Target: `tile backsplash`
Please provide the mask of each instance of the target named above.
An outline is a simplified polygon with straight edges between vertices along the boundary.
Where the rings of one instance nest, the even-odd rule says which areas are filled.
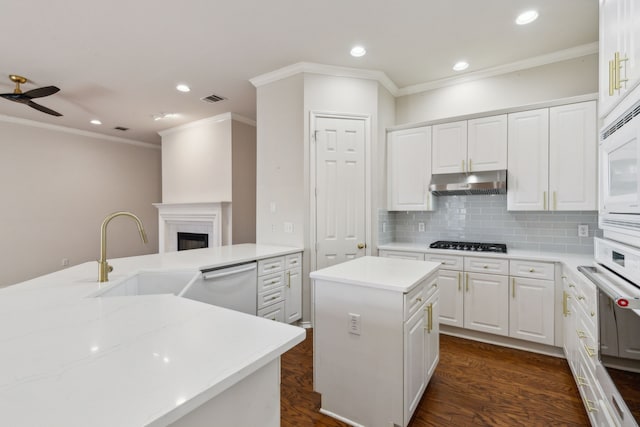
[[[597,227],[597,211],[565,211],[559,212],[507,211],[506,195],[474,195],[472,196],[442,196],[437,198],[436,210],[432,212],[390,212],[382,210],[378,213],[379,240],[380,244],[392,242],[407,242],[427,244],[437,240],[453,240],[477,242],[506,243],[508,248],[541,251],[593,254],[593,236],[601,236],[601,232]],[[589,237],[578,237],[578,224],[587,224],[589,229]]]

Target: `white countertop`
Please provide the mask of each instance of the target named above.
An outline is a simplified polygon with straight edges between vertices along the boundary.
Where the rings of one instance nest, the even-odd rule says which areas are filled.
[[[406,293],[439,268],[440,263],[366,256],[312,272],[309,276],[315,280],[337,281],[350,284]]]
[[[474,252],[470,251],[463,251],[440,249],[432,249],[426,244],[395,242],[391,243],[378,245],[379,250],[403,251],[438,254],[453,256],[476,257],[489,257],[505,259],[520,259],[533,261],[552,262],[564,263],[570,269],[577,271],[577,267],[581,265],[592,265],[594,261],[593,255],[545,252],[541,252],[513,249],[508,249],[507,253]]]
[[[122,426],[167,425],[267,364],[303,340],[306,332],[300,328],[170,295],[98,298],[87,297],[98,290],[140,270],[203,269],[298,252],[302,249],[255,245],[232,246],[109,260],[114,269],[107,284],[97,284],[97,262],[86,263],[0,290],[0,417],[2,426]]]

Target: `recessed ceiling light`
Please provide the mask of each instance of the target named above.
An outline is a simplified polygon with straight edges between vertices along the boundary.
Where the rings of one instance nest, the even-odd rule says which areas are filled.
[[[534,21],[538,18],[538,12],[534,10],[530,10],[524,12],[519,15],[518,16],[515,22],[519,25],[525,25],[530,23]]]
[[[467,62],[463,61],[459,61],[453,66],[453,70],[457,71],[461,71],[466,69],[470,66],[469,65]]]
[[[354,57],[361,57],[365,55],[366,54],[366,50],[364,47],[360,46],[356,46],[351,49],[350,54]]]
[[[190,92],[190,90],[191,90],[189,86],[185,84],[178,84],[176,87],[177,90],[183,92]]]
[[[153,117],[154,121],[157,121],[169,118],[173,118],[178,117],[178,114],[176,113],[160,113],[152,116],[152,119]]]
[[[90,123],[94,125],[100,125],[103,123],[99,120],[97,119],[94,119],[90,120]]]

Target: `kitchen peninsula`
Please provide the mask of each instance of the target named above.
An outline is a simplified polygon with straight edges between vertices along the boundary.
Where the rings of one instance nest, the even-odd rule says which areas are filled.
[[[96,293],[135,273],[147,271],[164,272],[206,269],[300,252],[299,248],[246,244],[109,260],[114,269],[107,283],[97,283],[98,263],[89,262],[0,290],[0,410],[3,425],[20,426],[184,426],[207,425],[242,425],[278,426],[280,422],[279,387],[279,357],[304,339],[304,329],[171,295],[153,295],[95,298]]]

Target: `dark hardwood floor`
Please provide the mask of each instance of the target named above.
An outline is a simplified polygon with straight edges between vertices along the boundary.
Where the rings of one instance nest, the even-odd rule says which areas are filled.
[[[441,335],[440,362],[428,387],[408,427],[445,426],[589,426],[588,419],[566,361],[562,359]],[[282,357],[281,422],[282,427],[329,426],[347,426],[345,424],[319,413],[320,395],[313,392],[312,375],[313,330],[307,329],[307,339]]]

